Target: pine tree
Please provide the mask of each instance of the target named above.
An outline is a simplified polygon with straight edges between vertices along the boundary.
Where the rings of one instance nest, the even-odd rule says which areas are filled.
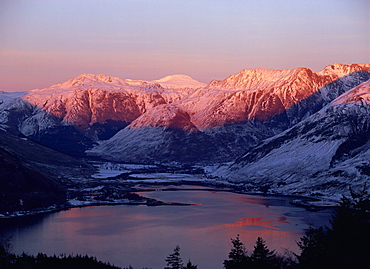
[[[0,236],[0,268],[8,268],[9,260],[10,260],[9,258],[11,255],[10,251],[12,246],[11,247],[10,238],[1,238]]]
[[[264,269],[273,268],[275,267],[276,258],[276,254],[275,251],[270,251],[266,245],[264,240],[260,237],[258,237],[256,241],[256,245],[254,246],[254,250],[251,255],[250,259],[251,259],[252,268]]]
[[[176,246],[173,253],[168,256],[165,260],[167,263],[167,267],[163,268],[166,269],[182,269],[183,267],[182,258],[181,260],[180,253],[180,247],[178,246]]]
[[[197,269],[197,265],[192,264],[190,260],[189,260],[185,267],[182,268],[185,269]]]
[[[241,269],[246,268],[248,262],[247,253],[243,244],[240,240],[239,237],[239,233],[236,238],[231,240],[233,247],[229,253],[228,258],[229,256],[229,260],[224,260],[224,268],[227,269]]]
[[[301,237],[299,242],[297,242],[298,246],[301,250],[301,254],[296,256],[298,259],[299,264],[299,268],[305,269],[316,268],[316,269],[323,268],[324,249],[326,238],[323,227],[320,227],[316,229],[311,226],[308,230],[303,237]]]
[[[308,230],[298,243],[298,245],[302,251],[300,256],[296,255],[299,261],[299,268],[318,268],[333,269],[362,268],[370,268],[370,197],[365,183],[363,190],[358,191],[350,190],[350,197],[343,196],[338,207],[334,209],[330,222],[331,227]]]
[[[350,190],[350,197],[343,196],[338,207],[334,210],[331,221],[331,227],[326,229],[328,230],[326,250],[326,268],[370,268],[370,197],[368,193],[366,185],[359,191]]]

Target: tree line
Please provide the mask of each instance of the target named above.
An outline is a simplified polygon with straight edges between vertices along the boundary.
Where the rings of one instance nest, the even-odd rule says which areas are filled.
[[[284,254],[279,254],[269,248],[261,236],[257,238],[253,251],[246,250],[238,235],[231,239],[232,247],[228,255],[228,259],[224,260],[223,265],[225,269],[329,269],[370,268],[370,197],[365,185],[361,191],[351,191],[349,196],[343,196],[338,205],[333,211],[329,226],[316,228],[310,227],[297,243],[301,253],[299,254],[288,252]],[[100,269],[120,269],[118,267],[99,261],[95,258],[81,255],[71,256],[62,255],[58,256],[48,256],[41,253],[35,256],[25,254],[15,255],[10,253],[9,240],[0,241],[0,268],[13,269],[42,269],[46,268],[65,269],[83,268]],[[176,246],[173,252],[165,259],[167,266],[163,269],[196,269],[199,267],[190,261],[184,264],[180,254],[180,247]],[[122,269],[134,269],[130,266]]]

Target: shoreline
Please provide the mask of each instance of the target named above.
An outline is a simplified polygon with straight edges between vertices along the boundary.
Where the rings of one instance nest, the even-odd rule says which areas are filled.
[[[126,193],[141,193],[158,191],[158,189],[161,191],[216,191],[229,192],[247,195],[257,195],[265,197],[273,197],[296,198],[290,204],[293,206],[301,207],[312,212],[333,208],[337,206],[337,203],[327,201],[314,197],[302,196],[298,195],[272,194],[257,192],[247,192],[236,186],[212,184],[203,183],[196,181],[161,182],[161,183],[142,182],[138,181],[137,184],[142,185],[143,189],[139,188],[135,188]],[[118,199],[115,201],[103,201],[99,202],[95,200],[93,201],[74,200],[75,204],[71,203],[72,199],[66,202],[71,204],[56,205],[45,208],[25,210],[10,212],[7,214],[0,214],[0,220],[7,220],[16,219],[39,216],[68,210],[74,208],[78,208],[98,206],[112,206],[121,205],[144,206],[161,206],[165,205],[176,206],[194,206],[197,204],[193,204],[174,202],[165,202],[139,195],[142,199],[121,201]],[[176,186],[188,186],[194,186],[194,188],[177,188]],[[159,187],[174,186],[173,188],[155,188],[156,186]],[[144,186],[153,187],[145,189]],[[204,188],[196,188],[200,186]]]

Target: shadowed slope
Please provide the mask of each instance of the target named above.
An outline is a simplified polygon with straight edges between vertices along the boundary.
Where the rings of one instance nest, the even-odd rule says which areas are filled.
[[[321,110],[293,127],[279,134],[264,141],[239,158],[229,168],[219,170],[218,174],[233,180],[250,184],[256,188],[270,188],[279,193],[303,194],[313,196],[322,194],[329,195],[338,195],[338,191],[347,192],[349,186],[363,185],[369,178],[370,172],[370,81],[367,81],[343,94]],[[330,198],[341,198],[334,196]]]
[[[33,208],[45,208],[51,205],[58,204],[65,202],[66,196],[65,190],[74,178],[88,177],[94,172],[94,168],[82,161],[60,153],[38,144],[26,138],[26,137],[11,129],[5,130],[0,128],[0,212],[20,210],[25,210]]]

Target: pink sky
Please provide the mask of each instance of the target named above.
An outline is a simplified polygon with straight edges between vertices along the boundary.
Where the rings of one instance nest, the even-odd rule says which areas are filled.
[[[0,91],[20,91],[46,87],[84,73],[102,74],[134,79],[154,80],[173,74],[185,74],[206,83],[213,79],[223,79],[246,68],[254,68],[263,67],[277,69],[307,67],[317,71],[332,63],[369,63],[369,2],[365,0],[278,0],[150,0],[47,0],[1,0],[0,8]]]

